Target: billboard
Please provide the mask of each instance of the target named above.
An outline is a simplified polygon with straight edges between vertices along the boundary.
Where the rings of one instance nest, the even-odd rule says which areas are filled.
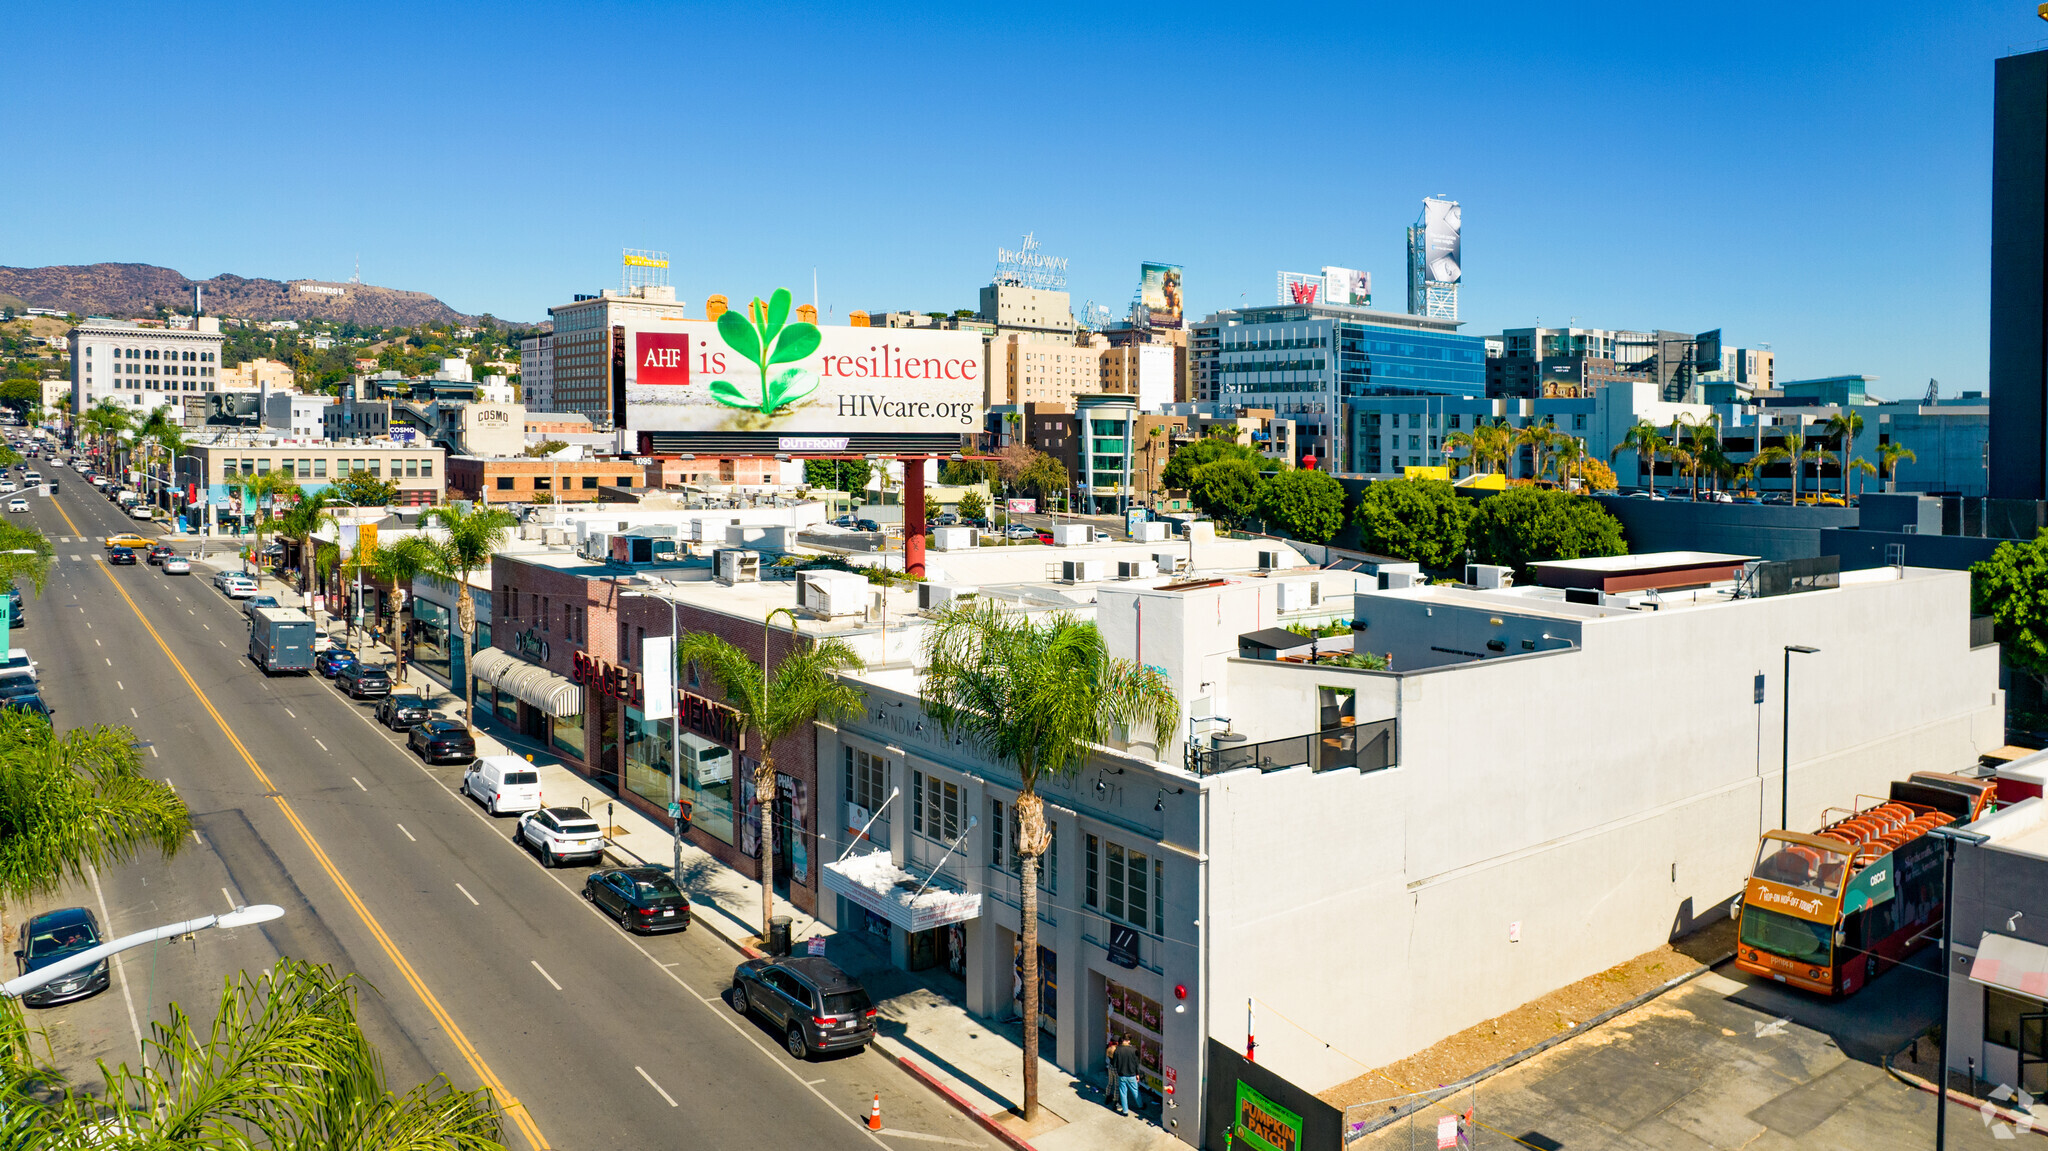
[[[1371,304],[1371,280],[1370,273],[1354,269],[1326,266],[1322,269],[1324,285],[1324,298],[1328,303],[1368,308]]]
[[[625,427],[632,432],[774,433],[784,436],[845,436],[852,434],[967,434],[984,424],[984,346],[979,332],[825,326],[789,320],[789,293],[781,290],[752,323],[745,308],[726,312],[716,322],[649,319],[626,329]]]
[[[1141,265],[1141,303],[1148,314],[1150,327],[1178,329],[1183,327],[1182,266],[1147,262]]]
[[[1459,202],[1433,199],[1424,199],[1425,265],[1427,281],[1440,284],[1455,284],[1461,282],[1461,236],[1462,214]]]
[[[1282,271],[1278,273],[1276,304],[1282,305],[1293,304],[1301,306],[1311,305],[1321,300],[1324,287],[1323,277],[1312,274]]]

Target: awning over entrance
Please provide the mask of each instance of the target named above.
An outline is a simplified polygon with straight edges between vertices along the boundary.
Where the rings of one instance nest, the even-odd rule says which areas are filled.
[[[488,647],[476,652],[471,670],[479,681],[504,691],[556,718],[562,718],[581,714],[584,710],[583,689],[567,678],[494,647]]]
[[[2048,947],[2007,936],[1987,932],[1982,936],[1977,955],[1970,968],[1970,980],[1996,987],[2038,1000],[2048,998]]]
[[[895,866],[889,852],[878,851],[823,865],[824,887],[885,918],[890,924],[909,932],[919,932],[980,917],[982,896],[941,889],[936,883],[927,887],[922,879]]]

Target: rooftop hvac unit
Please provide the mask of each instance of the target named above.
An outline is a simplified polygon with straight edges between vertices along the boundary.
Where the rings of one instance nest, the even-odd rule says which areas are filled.
[[[935,610],[957,603],[979,599],[979,588],[970,586],[937,584],[926,582],[917,585],[919,610]]]
[[[1278,583],[1278,610],[1282,612],[1306,611],[1321,605],[1320,586],[1316,581],[1293,580]]]
[[[610,533],[593,532],[584,537],[577,553],[583,558],[602,561],[610,558]]]
[[[1292,559],[1292,553],[1282,550],[1269,551],[1263,550],[1258,552],[1258,568],[1263,571],[1279,570],[1293,566]]]
[[[744,582],[758,582],[760,577],[760,556],[758,552],[738,549],[720,549],[714,552],[714,577],[717,582],[728,585]]]
[[[1135,561],[1118,561],[1118,577],[1122,579],[1140,579],[1156,577],[1159,573],[1159,563],[1155,560],[1137,560]]]
[[[829,571],[798,572],[798,600],[801,607],[823,618],[863,613],[869,605],[868,582],[864,577],[849,572]]]
[[[540,540],[543,529],[538,522],[520,523],[518,530],[518,538],[527,541]]]
[[[562,529],[549,527],[541,530],[541,539],[544,545],[552,547],[564,546],[567,539],[567,533]]]
[[[1162,542],[1171,537],[1171,524],[1160,521],[1146,521],[1135,525],[1134,539],[1138,542]]]
[[[1186,557],[1183,553],[1175,551],[1158,551],[1153,554],[1153,560],[1156,564],[1159,571],[1171,574],[1181,572],[1186,562]]]
[[[1061,562],[1062,580],[1070,583],[1093,582],[1101,581],[1104,577],[1105,563],[1100,560],[1069,560]]]
[[[980,530],[973,527],[950,526],[935,528],[932,534],[932,546],[934,550],[943,551],[967,550],[979,547]]]
[[[1498,589],[1512,586],[1512,568],[1498,565],[1488,565],[1468,564],[1465,568],[1465,583],[1479,589]]]
[[[1096,529],[1092,525],[1063,523],[1051,525],[1050,532],[1054,546],[1067,546],[1089,544],[1096,540]]]
[[[615,563],[634,565],[650,564],[655,561],[654,540],[648,537],[635,535],[612,535],[610,539],[611,549],[610,560]]]
[[[1420,572],[1407,570],[1395,570],[1378,572],[1378,585],[1381,590],[1391,590],[1408,588],[1418,586],[1424,582]]]

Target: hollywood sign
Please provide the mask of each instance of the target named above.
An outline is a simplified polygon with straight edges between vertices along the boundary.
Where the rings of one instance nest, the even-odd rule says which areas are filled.
[[[293,285],[298,291],[310,294],[315,294],[335,296],[345,296],[348,292],[343,288],[319,285],[303,284]]]

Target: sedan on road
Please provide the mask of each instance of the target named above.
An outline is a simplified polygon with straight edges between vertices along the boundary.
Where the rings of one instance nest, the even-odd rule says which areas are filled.
[[[599,824],[584,810],[572,807],[546,807],[524,814],[518,819],[516,839],[538,853],[543,866],[552,868],[565,861],[578,859],[601,860],[605,838]]]
[[[584,897],[612,915],[628,932],[643,933],[687,930],[691,920],[691,904],[664,867],[636,867],[598,870],[587,875],[583,890]]]
[[[105,546],[110,549],[118,547],[123,547],[145,549],[153,545],[156,541],[132,532],[122,532],[106,538]]]
[[[145,521],[153,519],[153,509],[147,505],[138,504],[129,509],[128,513],[132,519]]]
[[[267,595],[253,595],[243,600],[242,609],[246,617],[253,618],[255,610],[262,608],[272,608],[279,607],[280,603],[275,596]]]
[[[417,695],[392,693],[379,702],[374,713],[377,720],[388,728],[399,731],[405,731],[423,722],[434,713]]]
[[[475,742],[461,721],[443,719],[432,719],[413,727],[408,733],[408,747],[429,763],[475,758]]]
[[[357,661],[357,655],[350,649],[343,646],[332,646],[319,652],[315,658],[315,669],[320,675],[331,678],[338,674],[345,667],[353,666]]]
[[[186,557],[179,555],[172,555],[164,559],[161,564],[161,569],[164,574],[191,574],[191,561]]]
[[[158,544],[150,548],[146,554],[147,562],[152,565],[159,565],[166,559],[177,554],[172,546],[165,544]]]
[[[863,1047],[874,1038],[876,1009],[864,988],[829,960],[814,956],[795,956],[778,959],[752,959],[739,965],[734,974],[731,1004],[743,1016],[758,1014],[784,1034],[786,1048],[796,1058]]]
[[[1039,534],[1037,530],[1029,525],[1021,523],[1012,523],[1005,528],[1003,534],[1005,538],[1012,540],[1036,540]]]
[[[35,915],[19,932],[20,947],[14,953],[20,974],[26,974],[98,945],[104,940],[93,912],[81,906]],[[110,981],[109,965],[104,960],[88,969],[72,973],[24,994],[21,1001],[31,1006],[50,1006],[88,997],[106,989]]]
[[[8,501],[7,508],[8,512],[27,512],[29,509],[29,505],[26,499],[20,498],[15,498]]]
[[[353,699],[374,698],[388,696],[392,689],[391,679],[384,667],[377,665],[367,665],[357,661],[339,670],[334,677],[335,686]]]
[[[257,594],[258,586],[252,578],[233,572],[223,572],[216,575],[214,583],[229,599],[243,599]]]
[[[137,564],[138,560],[137,553],[132,549],[123,547],[112,549],[107,560],[110,565],[127,565],[131,566]]]

